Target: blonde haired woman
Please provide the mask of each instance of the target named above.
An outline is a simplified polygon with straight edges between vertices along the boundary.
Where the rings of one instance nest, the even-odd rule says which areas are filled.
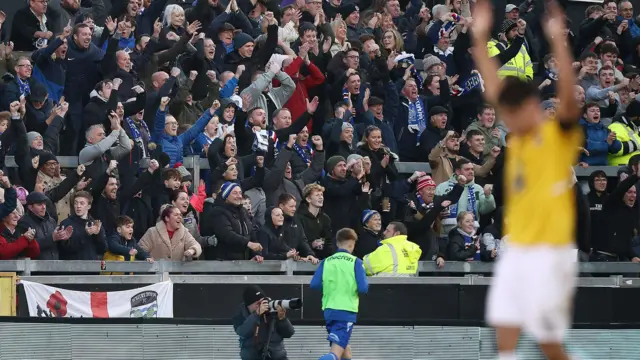
[[[162,41],[162,48],[169,48],[185,34],[186,30],[185,10],[177,4],[171,4],[166,7],[164,11],[164,16],[162,21],[163,29],[160,38]]]
[[[398,54],[402,53],[404,50],[404,41],[401,34],[397,30],[393,29],[385,30],[382,37],[382,44],[388,55],[394,51]]]
[[[347,40],[347,26],[345,22],[341,19],[335,19],[331,24],[332,29],[334,34],[334,42],[330,49],[331,55],[333,58],[338,52],[350,50],[351,44]]]

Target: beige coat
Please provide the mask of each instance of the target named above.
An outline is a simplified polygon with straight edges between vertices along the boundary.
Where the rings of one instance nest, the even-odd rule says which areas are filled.
[[[164,221],[159,221],[156,226],[148,229],[139,242],[139,246],[146,251],[155,259],[163,259],[175,261],[186,261],[184,252],[189,249],[193,249],[195,252],[194,258],[200,256],[202,252],[202,248],[185,227],[181,226],[174,234],[172,239],[170,239]]]
[[[58,224],[69,217],[71,208],[73,207],[73,199],[75,195],[75,188],[74,188],[55,204],[58,218]],[[44,191],[47,192],[56,187],[60,185],[66,178],[63,174],[58,177],[51,177],[47,175],[41,171],[38,172],[36,183],[41,182],[44,184]]]
[[[453,175],[453,166],[449,159],[449,155],[445,152],[445,148],[439,144],[433,148],[428,157],[433,179],[437,185],[446,181]],[[495,164],[495,158],[492,156],[488,156],[484,164],[481,166],[474,164],[474,177],[483,177],[487,176]],[[462,156],[457,155],[453,156],[456,160],[462,158]]]

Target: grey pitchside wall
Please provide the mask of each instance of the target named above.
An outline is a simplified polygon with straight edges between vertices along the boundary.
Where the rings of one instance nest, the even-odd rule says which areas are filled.
[[[239,359],[238,339],[231,326],[160,324],[80,324],[58,323],[21,323],[1,322],[0,330],[0,359],[23,360],[45,359],[50,360],[82,360],[121,359],[186,360],[215,359],[232,360]],[[356,326],[351,340],[354,358],[373,360],[495,360],[495,337],[492,329],[473,327],[420,327]],[[618,330],[581,329],[569,331],[566,344],[569,351],[582,359],[637,359],[640,352],[640,330]],[[297,326],[295,336],[285,342],[289,359],[302,360],[314,360],[327,351],[326,330],[321,326]],[[525,337],[519,342],[518,358],[522,360],[534,360],[543,359],[531,338]]]

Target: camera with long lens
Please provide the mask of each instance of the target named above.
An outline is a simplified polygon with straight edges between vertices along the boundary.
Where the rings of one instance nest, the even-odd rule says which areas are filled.
[[[281,306],[284,310],[296,310],[301,309],[302,305],[302,301],[300,298],[296,298],[279,300],[273,300],[267,297],[269,312],[277,312],[277,306]]]

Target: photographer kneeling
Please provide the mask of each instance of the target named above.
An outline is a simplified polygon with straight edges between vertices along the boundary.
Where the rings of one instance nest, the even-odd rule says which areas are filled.
[[[265,295],[261,288],[255,285],[251,285],[244,290],[242,303],[239,312],[232,320],[235,331],[240,338],[240,345],[241,349],[240,354],[242,360],[260,360],[264,359],[279,360],[287,360],[287,354],[283,342],[283,338],[289,338],[293,336],[295,331],[292,324],[286,317],[286,310],[281,306],[276,306],[277,312],[270,312],[268,301],[270,299]]]

